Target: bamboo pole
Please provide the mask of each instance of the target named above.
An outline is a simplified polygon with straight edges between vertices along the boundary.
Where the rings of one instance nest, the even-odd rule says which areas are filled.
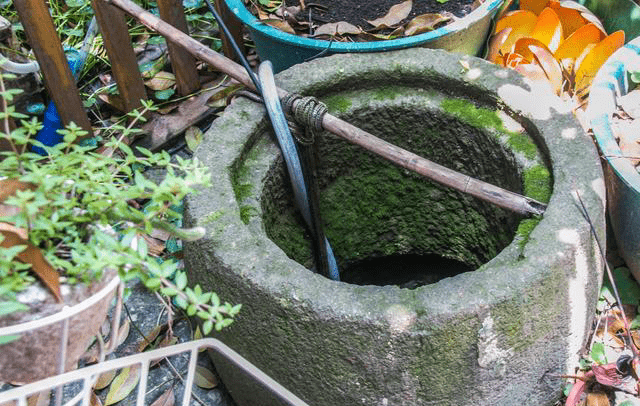
[[[327,113],[324,116],[322,124],[324,129],[354,144],[383,157],[404,168],[415,172],[434,181],[520,214],[534,214],[538,215],[544,212],[546,205],[529,198],[463,174],[442,166],[396,146]],[[209,64],[215,68],[227,74],[249,88],[255,90],[254,86],[248,75],[242,66],[219,54],[143,9],[129,0],[102,0],[118,7],[135,18],[145,26],[158,32],[168,40],[182,46],[197,58]],[[287,91],[278,88],[279,98],[289,95]]]

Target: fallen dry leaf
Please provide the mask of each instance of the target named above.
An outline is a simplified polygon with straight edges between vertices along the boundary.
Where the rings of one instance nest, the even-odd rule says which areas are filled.
[[[538,18],[532,11],[526,10],[517,10],[505,14],[496,24],[495,32],[499,32],[506,28],[511,28],[511,32],[500,47],[500,52],[504,54],[512,52],[512,48],[516,41],[529,35],[535,26]]]
[[[215,376],[210,370],[202,366],[197,365],[195,373],[194,382],[198,387],[205,389],[210,389],[215,388],[218,384],[217,378]]]
[[[595,44],[601,41],[604,37],[601,31],[593,24],[589,23],[579,28],[565,40],[555,52],[554,57],[559,61],[563,61],[563,66],[568,66],[564,60],[568,59],[571,60],[570,66],[573,66],[576,60],[587,46],[591,44]]]
[[[294,29],[290,26],[288,22],[278,19],[261,19],[261,22],[287,33],[295,35],[295,33]]]
[[[24,250],[16,255],[16,258],[22,262],[31,265],[31,269],[52,293],[58,302],[62,302],[59,283],[59,273],[51,266],[43,255],[40,249],[27,240],[24,231],[8,223],[0,223],[0,233],[4,238],[0,243],[0,247],[7,248],[19,245],[27,246]]]
[[[50,401],[51,395],[51,391],[47,390],[40,392],[30,396],[27,399],[27,406],[48,406]]]
[[[151,79],[145,81],[145,85],[152,90],[156,91],[160,91],[168,89],[175,85],[176,81],[175,75],[172,73],[164,71],[160,71],[154,75]]]
[[[582,13],[580,11],[573,8],[563,7],[559,1],[550,1],[547,6],[554,10],[558,16],[562,25],[563,29],[564,38],[568,37],[578,29],[586,24],[587,20],[582,17]]]
[[[343,21],[341,22],[323,24],[314,31],[314,36],[320,36],[325,35],[332,36],[348,34],[358,34],[363,33],[361,29],[349,23]]]
[[[366,20],[376,29],[393,28],[403,20],[408,17],[411,11],[413,4],[412,0],[407,0],[403,2],[395,5],[391,7],[386,15],[382,17],[378,18],[374,20]]]
[[[174,406],[175,404],[175,396],[173,391],[173,387],[170,387],[170,388],[157,398],[151,405],[152,406]]]
[[[94,385],[94,389],[99,390],[103,389],[110,385],[111,383],[114,379],[116,375],[117,370],[113,369],[105,372],[100,375],[96,381]]]
[[[525,10],[531,11],[537,15],[539,15],[549,2],[549,0],[520,0],[520,9]]]
[[[536,44],[529,44],[529,49],[534,55],[534,59],[543,69],[550,83],[555,94],[560,95],[563,89],[563,76],[562,69],[557,60],[553,56],[548,48],[544,46],[540,46]]]
[[[624,44],[625,38],[624,31],[620,30],[613,33],[598,43],[584,59],[576,72],[575,85],[576,92],[578,91],[589,88],[593,79],[600,68],[611,55]]]
[[[422,33],[431,31],[437,28],[437,26],[452,19],[451,17],[446,15],[435,13],[430,13],[417,16],[410,21],[406,26],[404,30],[404,35],[407,36],[417,35]]]
[[[614,127],[613,125],[614,134],[617,139],[623,156],[628,158],[633,166],[636,166],[640,164],[640,120],[627,120],[623,121],[618,121]]]
[[[114,379],[111,384],[105,400],[105,406],[109,406],[122,400],[128,396],[136,387],[140,378],[140,365],[134,365],[134,366],[123,368],[119,374]]]
[[[529,36],[540,41],[553,52],[557,50],[563,39],[563,32],[561,23],[559,18],[555,11],[551,8],[548,7],[542,10],[534,27]]]
[[[605,393],[599,392],[592,392],[587,394],[587,396],[585,406],[610,406],[610,403],[608,397]]]

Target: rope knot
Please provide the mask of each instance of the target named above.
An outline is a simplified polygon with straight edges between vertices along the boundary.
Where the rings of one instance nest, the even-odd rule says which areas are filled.
[[[316,98],[311,96],[303,96],[296,94],[289,94],[282,99],[282,104],[290,124],[291,129],[298,142],[307,145],[313,143],[316,135],[323,130],[322,121],[324,116],[328,110],[327,106]],[[302,127],[305,131],[300,131]]]

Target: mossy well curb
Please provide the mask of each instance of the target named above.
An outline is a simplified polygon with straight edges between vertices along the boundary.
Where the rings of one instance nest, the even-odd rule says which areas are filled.
[[[526,222],[465,197],[445,198],[454,192],[430,186],[421,192],[430,209],[424,212],[403,192],[424,183],[406,171],[362,161],[359,152],[337,138],[322,144],[323,157],[343,156],[338,165],[324,165],[325,194],[335,193],[341,180],[367,166],[371,172],[371,194],[391,201],[389,208],[413,207],[408,214],[389,227],[389,213],[378,213],[365,192],[358,206],[365,216],[379,215],[375,223],[391,228],[364,245],[346,237],[349,230],[338,226],[351,214],[330,207],[332,201],[348,207],[347,195],[326,201],[328,233],[342,262],[350,249],[363,256],[380,255],[390,246],[410,252],[427,245],[417,236],[445,231],[448,239],[435,248],[470,261],[476,269],[411,290],[390,286],[360,286],[329,280],[312,272],[288,256],[304,261],[304,253],[297,244],[286,253],[275,243],[268,215],[287,209],[287,187],[283,187],[281,159],[262,106],[239,98],[214,123],[195,155],[211,168],[213,187],[187,199],[185,223],[207,227],[206,239],[185,244],[185,263],[193,279],[218,293],[225,300],[244,305],[234,324],[216,336],[311,405],[550,405],[559,397],[563,382],[559,377],[577,357],[594,310],[603,265],[586,221],[576,207],[572,191],[578,189],[600,238],[604,242],[604,186],[596,150],[570,114],[537,106],[529,112],[515,95],[528,95],[535,104],[535,91],[517,75],[477,59],[436,50],[416,49],[369,55],[337,55],[293,67],[275,76],[279,87],[293,92],[314,95],[327,103],[331,112],[384,138],[387,132],[406,149],[432,150],[431,159],[452,158],[453,168],[540,199],[549,198],[549,207],[538,223]],[[439,221],[423,220],[435,228],[405,234],[400,224],[408,219],[459,213],[457,217],[438,230]],[[468,156],[468,145],[483,144],[476,156]],[[508,127],[515,120],[531,138]],[[423,139],[438,133],[447,135],[433,143]],[[280,242],[294,239],[294,233],[287,230]],[[238,399],[250,399],[252,394],[235,392]],[[396,192],[379,181],[398,184]],[[425,137],[400,135],[412,130]],[[468,225],[455,233],[451,224]],[[475,234],[468,230],[485,223]],[[234,382],[225,382],[233,395]]]

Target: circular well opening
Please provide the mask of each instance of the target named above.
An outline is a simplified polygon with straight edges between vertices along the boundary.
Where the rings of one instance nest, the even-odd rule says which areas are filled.
[[[395,285],[405,288],[414,288],[476,269],[493,258],[513,240],[522,216],[438,184],[393,164],[329,133],[324,133],[318,140],[318,175],[321,219],[339,265],[342,281],[362,285]],[[341,118],[391,143],[445,166],[517,193],[523,193],[523,169],[511,148],[492,131],[474,126],[456,116],[420,103],[398,102],[377,107],[373,106],[352,109]],[[293,195],[283,161],[280,157],[268,171],[261,197],[262,219],[266,233],[288,256],[309,269],[314,268],[310,235],[294,206]]]

